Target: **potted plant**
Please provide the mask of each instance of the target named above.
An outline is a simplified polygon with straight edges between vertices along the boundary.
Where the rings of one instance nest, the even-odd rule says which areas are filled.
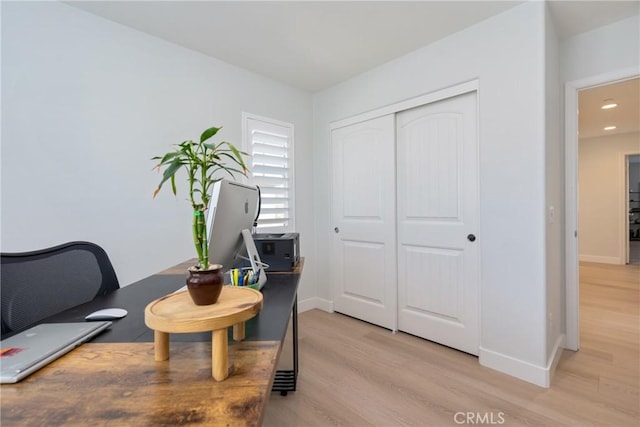
[[[242,156],[248,154],[238,150],[233,144],[225,141],[217,143],[206,142],[222,128],[212,127],[207,129],[201,134],[199,142],[188,140],[175,145],[175,149],[161,156],[151,158],[160,162],[153,169],[163,170],[162,180],[154,192],[154,199],[165,182],[170,181],[173,193],[177,196],[176,181],[176,173],[182,169],[186,170],[189,187],[189,198],[194,212],[192,228],[193,238],[199,264],[189,268],[189,273],[187,279],[187,287],[195,305],[206,305],[215,303],[219,297],[223,284],[222,265],[209,263],[208,243],[205,212],[208,208],[212,186],[226,174],[234,178],[236,173],[246,175],[247,169]]]

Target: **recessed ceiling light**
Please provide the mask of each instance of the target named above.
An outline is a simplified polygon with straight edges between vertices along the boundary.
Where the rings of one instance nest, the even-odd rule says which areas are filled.
[[[606,126],[608,127],[604,127],[605,132],[606,131],[614,130],[618,127],[614,126]]]
[[[617,107],[617,103],[615,103],[613,99],[605,99],[601,108],[602,109],[609,109]]]

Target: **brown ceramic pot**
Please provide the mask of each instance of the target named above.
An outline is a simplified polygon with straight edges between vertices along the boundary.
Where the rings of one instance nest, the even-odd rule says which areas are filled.
[[[219,264],[210,264],[209,269],[205,270],[189,269],[186,281],[187,288],[195,305],[208,305],[216,303],[222,290],[224,282],[223,274],[222,270],[223,266]]]

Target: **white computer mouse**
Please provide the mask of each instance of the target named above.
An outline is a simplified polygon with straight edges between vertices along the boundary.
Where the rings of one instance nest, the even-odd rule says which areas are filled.
[[[127,310],[118,308],[109,308],[105,309],[102,309],[89,314],[85,318],[85,320],[111,320],[123,318],[128,314]]]

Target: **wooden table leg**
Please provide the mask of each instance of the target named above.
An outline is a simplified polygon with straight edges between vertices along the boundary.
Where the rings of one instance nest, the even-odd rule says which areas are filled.
[[[240,341],[244,340],[245,336],[245,322],[241,322],[234,325],[233,326],[233,337],[234,341]]]
[[[222,381],[226,379],[229,373],[228,364],[228,345],[227,328],[212,331],[212,376],[217,381]]]
[[[154,330],[154,355],[156,361],[163,361],[169,359],[169,334],[161,331]]]

